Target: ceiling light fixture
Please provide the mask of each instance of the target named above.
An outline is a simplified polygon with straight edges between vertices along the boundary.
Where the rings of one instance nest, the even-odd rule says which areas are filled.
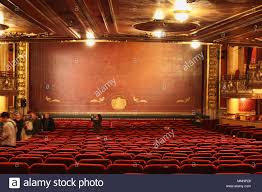
[[[201,43],[197,40],[193,40],[191,43],[191,47],[194,49],[198,49],[201,45]]]
[[[4,16],[3,12],[0,12],[0,35],[1,37],[4,33],[4,30],[8,29],[10,27],[6,25],[4,23]]]
[[[188,3],[187,4],[187,0],[175,0],[174,9],[174,11],[175,19],[180,22],[184,22],[189,18],[190,10],[191,9]]]
[[[86,44],[90,47],[94,46],[95,44],[96,43],[94,34],[90,32],[88,32],[86,33],[87,41],[86,39]]]
[[[164,20],[165,16],[164,12],[160,9],[157,9],[154,14],[153,19],[156,21],[160,21]]]
[[[164,31],[160,30],[157,30],[153,32],[153,36],[157,38],[161,38],[166,36],[166,33]]]

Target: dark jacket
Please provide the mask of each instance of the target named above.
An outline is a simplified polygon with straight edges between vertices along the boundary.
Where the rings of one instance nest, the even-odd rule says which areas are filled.
[[[53,118],[49,117],[50,118],[44,118],[42,119],[43,129],[45,131],[54,131],[55,129],[55,123]]]
[[[17,129],[16,140],[19,141],[21,140],[21,134],[23,129],[25,125],[25,121],[22,119],[18,120],[14,119],[15,123],[16,123]]]
[[[34,135],[39,133],[44,130],[43,129],[42,123],[40,119],[36,119],[34,120],[33,121],[33,129],[32,134]]]

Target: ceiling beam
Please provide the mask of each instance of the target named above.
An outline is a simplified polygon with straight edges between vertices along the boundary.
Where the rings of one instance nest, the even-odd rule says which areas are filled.
[[[2,4],[15,14],[23,18],[29,22],[36,25],[42,29],[43,31],[51,33],[55,32],[52,30],[54,29],[52,29],[48,26],[40,22],[36,19],[27,13],[16,4],[10,0],[0,0],[1,5]]]
[[[82,11],[79,7],[75,0],[67,0],[67,2],[70,8],[72,13],[75,15],[79,22],[82,26],[82,31],[83,31],[85,35],[87,31],[91,31],[93,32],[91,28]]]
[[[199,39],[200,40],[204,40],[212,38],[221,34],[221,33],[225,33],[236,29],[237,28],[245,27],[259,22],[262,20],[262,6],[258,6],[257,8],[249,10],[245,12],[231,17],[224,20],[208,26],[194,32],[191,34],[195,34]]]
[[[61,26],[63,30],[71,36],[78,39],[81,38],[80,36],[75,30],[68,26],[68,25],[55,11],[51,8],[49,4],[45,3],[47,2],[43,0],[38,0],[37,2],[41,5],[42,9],[46,11],[46,12],[50,18],[56,18],[55,23],[56,23],[60,26]]]
[[[216,37],[214,41],[217,42],[227,41],[240,38],[246,38],[254,36],[259,37],[257,36],[262,36],[262,22],[261,22],[257,24],[257,28],[253,27],[256,25],[250,25],[240,29],[236,29],[231,32],[227,33],[224,37],[218,36]]]
[[[76,0],[76,2],[83,15],[85,19],[88,23],[91,28],[92,31],[96,34],[100,34],[101,32],[100,28],[98,26],[90,14],[92,12],[89,8],[86,2],[84,1],[86,0]]]
[[[105,27],[108,33],[112,32],[110,31],[109,22],[110,22],[109,19],[104,10],[104,3],[100,0],[97,0],[98,7],[104,23],[105,25]]]
[[[108,0],[108,2],[110,10],[111,15],[115,29],[115,30],[118,34],[118,28],[116,16],[114,6],[113,1],[116,2],[116,0]]]

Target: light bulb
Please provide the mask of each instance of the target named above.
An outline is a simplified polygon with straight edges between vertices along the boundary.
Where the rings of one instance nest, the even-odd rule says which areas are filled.
[[[154,14],[153,19],[156,20],[164,20],[165,16],[162,10],[161,9],[157,9]]]
[[[196,41],[192,41],[191,43],[191,47],[194,49],[196,49],[200,47],[201,45],[201,43],[200,42],[195,40]]]
[[[165,35],[166,35],[164,31],[160,30],[157,30],[153,32],[153,36],[159,38],[165,37]]]
[[[88,32],[86,33],[87,41],[86,39],[86,44],[90,47],[94,46],[96,42],[95,39],[95,37],[93,33]]]

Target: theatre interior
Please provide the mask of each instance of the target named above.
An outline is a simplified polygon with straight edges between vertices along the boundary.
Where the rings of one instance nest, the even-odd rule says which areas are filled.
[[[0,174],[25,174],[29,173],[50,174],[241,174],[262,174],[262,0],[29,0],[0,0],[0,106],[1,118],[15,119],[18,115],[23,124],[19,133],[27,135],[16,140],[14,146],[5,146],[2,141],[9,136],[1,133],[9,129],[6,122],[2,122],[0,133]],[[30,121],[33,130],[43,122],[43,117],[55,123],[52,130],[48,128],[30,132]],[[18,130],[18,124],[12,127]]]

